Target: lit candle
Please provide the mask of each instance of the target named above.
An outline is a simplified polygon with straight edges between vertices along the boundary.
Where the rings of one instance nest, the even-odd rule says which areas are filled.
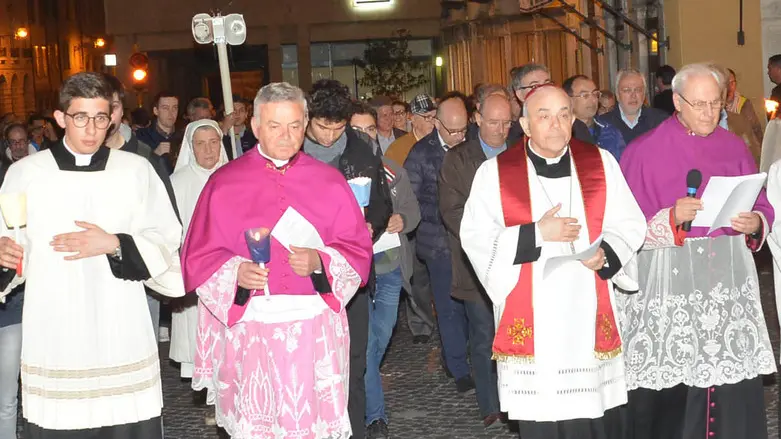
[[[776,115],[776,113],[779,107],[779,102],[778,102],[774,100],[767,99],[766,98],[765,103],[766,110],[769,116],[769,119],[774,119]]]

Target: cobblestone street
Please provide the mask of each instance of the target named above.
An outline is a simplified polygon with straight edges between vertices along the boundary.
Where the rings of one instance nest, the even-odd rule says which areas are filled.
[[[474,395],[461,398],[456,392],[453,382],[446,377],[439,364],[439,348],[435,338],[427,345],[414,345],[402,314],[382,371],[385,389],[391,436],[397,439],[461,439],[518,438],[517,433],[512,433],[507,426],[497,430],[487,431],[482,427]],[[178,367],[167,359],[168,343],[160,344],[165,404],[164,413],[167,439],[215,439],[222,438],[215,427],[206,426],[203,419],[213,408],[196,405],[188,383],[178,377]],[[765,263],[760,275],[764,308],[774,347],[779,348],[779,334],[770,267]],[[776,376],[767,378],[765,388],[770,439],[778,439],[778,392]]]

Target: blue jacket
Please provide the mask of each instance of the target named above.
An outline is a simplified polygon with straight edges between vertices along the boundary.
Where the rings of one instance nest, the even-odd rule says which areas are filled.
[[[594,118],[594,126],[589,128],[591,134],[597,146],[611,153],[618,162],[622,153],[626,146],[626,144],[619,129],[607,122],[602,121],[598,118]]]
[[[418,141],[413,147],[404,163],[404,167],[407,172],[414,192],[419,204],[421,215],[421,220],[415,235],[417,254],[423,259],[450,258],[450,252],[448,236],[440,214],[438,198],[438,178],[446,151],[439,141],[438,133],[435,129],[432,133]]]

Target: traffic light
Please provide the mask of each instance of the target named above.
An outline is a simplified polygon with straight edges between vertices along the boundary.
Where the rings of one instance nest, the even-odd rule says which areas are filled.
[[[137,52],[130,56],[129,64],[131,68],[133,84],[133,88],[138,91],[142,91],[147,87],[148,79],[149,63],[147,55],[141,52]]]

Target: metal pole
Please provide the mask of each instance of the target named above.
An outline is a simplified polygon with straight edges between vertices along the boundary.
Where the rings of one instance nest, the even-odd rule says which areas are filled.
[[[227,44],[224,42],[220,43],[216,43],[218,55],[220,73],[223,96],[223,100],[225,109],[225,115],[232,114],[234,110],[232,97],[231,82],[227,50]],[[239,157],[235,156],[236,149],[235,144],[234,126],[231,126],[228,133],[231,141],[232,154],[234,154],[234,159]]]

